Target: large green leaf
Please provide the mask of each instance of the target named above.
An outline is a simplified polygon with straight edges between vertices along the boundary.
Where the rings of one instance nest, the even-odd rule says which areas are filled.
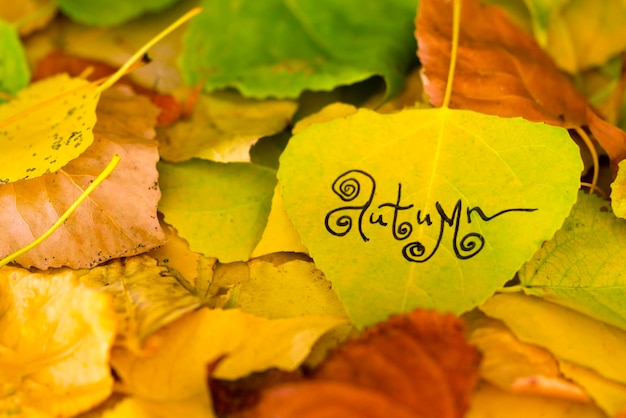
[[[157,12],[163,10],[177,2],[179,0],[135,0],[131,1],[121,0],[91,0],[87,1],[81,0],[57,0],[60,9],[73,20],[84,24],[98,26],[111,26],[123,23],[148,12]]]
[[[350,84],[381,74],[387,82],[389,95],[398,92],[402,86],[404,73],[415,55],[416,45],[413,35],[417,0],[362,1],[358,0],[266,0],[262,1],[246,0],[234,2],[215,0],[204,0],[201,5],[205,11],[191,22],[180,63],[184,78],[191,84],[203,82],[206,91],[233,86],[247,96],[260,98],[269,97],[297,97],[304,89],[317,90],[330,90],[339,85]]]
[[[278,174],[287,212],[319,268],[327,275],[356,325],[367,325],[383,320],[390,314],[419,307],[430,307],[460,313],[482,302],[514,275],[519,268],[560,226],[575,201],[582,165],[578,151],[565,130],[516,118],[505,119],[472,112],[444,109],[408,110],[387,116],[363,109],[350,117],[312,126],[292,138],[282,157]]]
[[[172,164],[163,162],[159,163],[158,168],[160,176],[159,182],[162,193],[159,209],[165,216],[165,220],[176,228],[181,236],[188,241],[192,250],[217,258],[224,262],[247,260],[261,236],[269,214],[273,192],[276,182],[274,171],[257,165],[242,163],[234,163],[226,164],[194,159],[183,163]]]
[[[14,26],[0,19],[0,50],[3,52],[0,56],[0,92],[14,95],[29,84],[30,76],[30,72],[19,36]],[[4,101],[0,96],[0,104]]]
[[[615,217],[610,208],[610,204],[598,197],[580,192],[577,203],[559,231],[555,235],[553,239],[547,242],[518,273],[525,293],[542,297],[622,328],[626,330],[626,307],[623,302],[626,295],[626,268],[624,261],[626,254],[626,221]]]

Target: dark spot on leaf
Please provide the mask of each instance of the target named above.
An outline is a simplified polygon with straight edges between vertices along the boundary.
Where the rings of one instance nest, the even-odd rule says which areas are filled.
[[[600,208],[600,212],[607,212],[609,211],[608,207],[604,206],[603,206],[601,207]]]

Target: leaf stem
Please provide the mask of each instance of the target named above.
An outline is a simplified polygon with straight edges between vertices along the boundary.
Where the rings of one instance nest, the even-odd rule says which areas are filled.
[[[583,129],[579,127],[575,127],[574,129],[581,138],[585,144],[589,151],[592,158],[593,166],[593,174],[591,184],[591,190],[592,192],[598,189],[597,185],[599,173],[599,158],[594,145],[590,138]]]
[[[460,26],[461,14],[462,0],[453,0],[453,11],[452,34],[452,46],[450,60],[450,64],[444,99],[442,105],[443,108],[448,108],[450,103],[457,58],[458,50]]]
[[[168,35],[180,26],[202,11],[201,7],[195,7],[189,11],[150,40],[139,49],[108,79],[97,89],[101,92],[110,87],[126,74],[127,70],[136,62],[141,59],[148,50],[162,39]]]
[[[79,197],[46,232],[30,244],[15,252],[0,261],[0,268],[1,268],[40,244],[57,230],[95,189],[98,186],[108,177],[118,164],[121,161],[119,155],[115,154],[105,168],[83,192]]]

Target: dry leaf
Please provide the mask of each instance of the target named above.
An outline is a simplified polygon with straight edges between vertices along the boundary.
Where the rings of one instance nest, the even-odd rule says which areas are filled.
[[[132,258],[118,259],[89,271],[80,278],[81,282],[101,292],[112,296],[118,320],[117,345],[123,345],[132,350],[139,350],[143,342],[154,332],[165,325],[200,307],[202,303],[201,299],[190,292],[175,275],[175,273],[167,268],[157,265],[157,260],[147,256],[137,256]]]
[[[573,86],[569,78],[557,68],[553,61],[539,46],[532,37],[512,23],[500,8],[480,3],[476,0],[463,0],[458,55],[450,107],[473,110],[484,113],[507,117],[521,116],[532,121],[538,121],[566,127],[583,126],[586,121],[586,99]],[[452,2],[443,0],[425,0],[420,3],[416,25],[416,34],[419,45],[418,55],[424,67],[425,89],[433,104],[440,106],[443,99],[450,61],[452,21]]]
[[[94,129],[95,141],[85,152],[58,171],[34,178],[0,186],[0,223],[5,234],[0,246],[0,256],[5,256],[25,246],[44,233],[77,198],[117,153],[121,156],[121,163],[59,229],[40,245],[16,260],[20,265],[45,269],[50,267],[69,266],[73,268],[88,268],[110,259],[142,253],[163,243],[163,234],[156,215],[157,203],[160,197],[157,179],[156,163],[159,157],[153,129],[158,111],[146,98],[135,96],[127,89],[120,88],[104,92],[97,109],[98,121]]]
[[[477,380],[478,352],[464,340],[462,321],[449,314],[445,315],[430,311],[415,311],[409,314],[396,316],[370,329],[362,336],[348,343],[331,354],[308,382],[279,385],[261,393],[261,401],[253,409],[242,413],[243,417],[347,417],[462,417],[468,406],[470,393]]]
[[[108,363],[109,351],[114,339],[116,325],[113,308],[109,298],[78,283],[77,274],[69,269],[51,274],[41,273],[31,273],[27,270],[14,267],[5,267],[0,270],[0,374],[0,416],[34,417],[39,416],[69,417],[93,407],[108,397],[112,390],[113,382]]]

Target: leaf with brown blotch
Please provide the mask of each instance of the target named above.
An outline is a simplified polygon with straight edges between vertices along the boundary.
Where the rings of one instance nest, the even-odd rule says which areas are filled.
[[[314,372],[312,380],[297,383],[278,385],[262,392],[259,403],[253,408],[242,413],[241,417],[272,418],[309,417],[435,417],[442,418],[462,417],[468,407],[470,394],[477,381],[479,354],[464,338],[462,321],[450,314],[440,314],[434,311],[418,310],[408,314],[395,316],[385,322],[372,327],[362,336],[348,343],[337,350]]]
[[[458,54],[450,107],[473,110],[483,113],[506,117],[521,116],[532,121],[544,122],[559,126],[572,127],[585,125],[587,102],[583,95],[576,90],[568,77],[558,69],[553,61],[528,34],[511,22],[500,8],[480,3],[476,0],[463,0]],[[452,24],[452,2],[444,0],[425,0],[420,3],[416,24],[417,28],[416,35],[419,46],[418,55],[424,67],[425,89],[433,105],[440,106],[443,99],[450,63]]]
[[[43,234],[77,198],[107,165],[115,153],[121,156],[120,164],[58,230],[37,247],[17,259],[22,266],[43,269],[54,267],[90,268],[109,259],[138,254],[160,245],[164,238],[157,216],[157,203],[160,197],[156,167],[158,156],[154,127],[158,111],[146,98],[133,95],[128,89],[118,88],[104,92],[97,108],[98,121],[94,129],[95,141],[85,152],[56,172],[0,186],[0,227],[4,233],[0,246],[0,258],[25,246]]]

